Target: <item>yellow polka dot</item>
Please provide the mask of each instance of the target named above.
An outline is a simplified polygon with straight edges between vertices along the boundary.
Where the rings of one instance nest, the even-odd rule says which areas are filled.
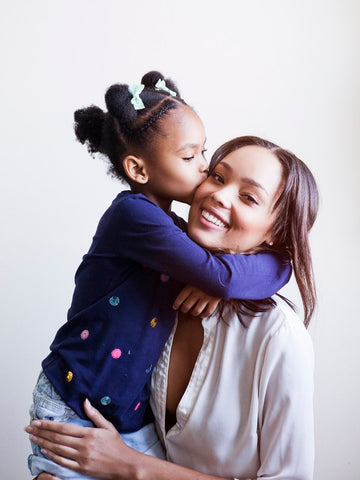
[[[150,323],[151,327],[155,328],[157,324],[158,321],[157,318],[153,318]]]
[[[73,373],[72,371],[68,371],[66,376],[66,380],[67,382],[71,382],[73,378]]]

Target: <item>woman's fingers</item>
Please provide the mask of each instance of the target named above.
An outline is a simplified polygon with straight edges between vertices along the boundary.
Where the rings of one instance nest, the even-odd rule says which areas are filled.
[[[88,417],[97,427],[102,428],[109,430],[117,431],[113,425],[112,423],[105,419],[101,413],[94,407],[93,407],[88,399],[86,399],[84,403],[84,410]]]
[[[47,473],[44,472],[42,473],[33,479],[34,480],[61,480],[59,478]]]
[[[65,457],[72,459],[77,459],[77,450],[72,447],[65,446],[58,441],[46,439],[43,437],[38,437],[30,434],[30,440],[35,443],[43,449],[47,451],[51,451],[51,452],[60,456]]]
[[[64,467],[66,467],[75,471],[79,471],[80,466],[78,462],[77,461],[70,458],[59,455],[52,451],[44,448],[42,448],[41,451],[46,457],[52,460],[58,464]]]
[[[88,427],[84,427],[73,424],[46,420],[34,420],[31,424],[24,428],[27,433],[32,433],[36,435],[40,434],[41,432],[45,433],[52,432],[56,434],[78,438],[82,438],[85,434]]]

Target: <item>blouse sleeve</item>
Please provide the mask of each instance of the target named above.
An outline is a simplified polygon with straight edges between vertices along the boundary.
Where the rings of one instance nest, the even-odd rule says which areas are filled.
[[[285,325],[271,338],[265,352],[260,384],[259,407],[260,468],[257,478],[270,478],[274,480],[309,480],[313,479],[314,453],[313,398],[313,351],[311,338],[301,323],[297,325]]]
[[[191,284],[204,291],[209,295],[227,300],[232,298],[251,299],[260,299],[268,297],[274,294],[287,283],[291,275],[291,266],[289,260],[278,254],[262,253],[254,255],[213,255],[195,243],[178,227],[174,223],[171,217],[150,200],[142,195],[131,195],[123,200],[119,208],[109,209],[110,221],[100,222],[97,234],[99,237],[106,225],[114,225],[118,227],[111,232],[112,249],[115,243],[119,250],[117,254],[145,265],[154,270],[164,273],[185,284]],[[110,235],[102,235],[106,239]]]

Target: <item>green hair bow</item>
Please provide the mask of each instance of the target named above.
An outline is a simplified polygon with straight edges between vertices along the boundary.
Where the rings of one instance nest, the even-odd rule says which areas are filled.
[[[176,92],[175,92],[167,87],[166,84],[165,80],[163,80],[159,79],[155,85],[155,89],[164,91],[168,93],[172,96],[176,96]]]
[[[144,84],[134,84],[136,85],[129,86],[128,89],[130,93],[132,96],[131,102],[134,107],[135,110],[145,109],[145,106],[143,102],[140,97],[140,93],[142,92],[144,88]]]

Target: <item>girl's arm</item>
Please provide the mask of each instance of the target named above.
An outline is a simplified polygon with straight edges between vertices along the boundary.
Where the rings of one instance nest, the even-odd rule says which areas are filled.
[[[108,225],[120,225],[116,230],[112,232],[113,244],[119,245],[118,255],[146,265],[154,270],[164,273],[185,284],[191,284],[213,297],[226,299],[236,298],[256,300],[269,297],[274,294],[288,282],[291,274],[291,266],[287,258],[275,253],[261,253],[254,255],[213,255],[195,243],[179,228],[174,224],[173,220],[154,203],[142,195],[130,195],[124,199],[117,208],[110,208],[105,215],[112,215],[106,220]],[[102,229],[102,221],[98,228]]]
[[[86,475],[105,480],[219,480],[220,477],[204,474],[136,451],[125,445],[115,428],[93,407],[85,402],[84,409],[89,417],[98,428],[79,427],[74,425],[40,420],[34,421],[32,425],[26,427],[26,431],[32,435],[32,440],[43,448],[45,455],[61,465]],[[51,477],[43,475],[44,480]]]

